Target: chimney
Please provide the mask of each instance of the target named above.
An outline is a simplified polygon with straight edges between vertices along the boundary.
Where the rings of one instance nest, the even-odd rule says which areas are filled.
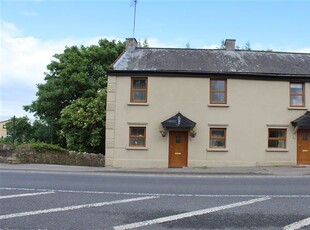
[[[126,38],[126,49],[130,49],[129,48],[135,49],[138,45],[138,43],[136,39],[134,38]]]
[[[225,42],[225,49],[229,51],[234,51],[235,49],[235,41],[237,40],[233,39],[226,39]]]

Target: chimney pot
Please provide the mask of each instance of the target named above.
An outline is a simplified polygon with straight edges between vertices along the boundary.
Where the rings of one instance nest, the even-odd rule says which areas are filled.
[[[236,40],[234,39],[226,39],[225,42],[225,49],[229,51],[234,51],[235,49],[235,44]]]

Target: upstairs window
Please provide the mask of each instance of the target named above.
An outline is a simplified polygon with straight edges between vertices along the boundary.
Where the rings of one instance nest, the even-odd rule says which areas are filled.
[[[302,83],[290,83],[290,106],[293,107],[304,107],[305,105],[305,93],[304,84]]]
[[[210,142],[209,147],[212,148],[226,148],[226,128],[211,128],[210,131]]]
[[[146,145],[146,128],[144,127],[130,127],[129,140],[129,146],[132,147],[145,147]]]
[[[286,147],[286,129],[270,129],[272,128],[268,129],[268,148],[276,148],[285,149]]]
[[[225,80],[210,80],[210,104],[227,104],[227,81]]]
[[[131,97],[130,102],[135,103],[146,103],[147,101],[147,78],[131,78]]]

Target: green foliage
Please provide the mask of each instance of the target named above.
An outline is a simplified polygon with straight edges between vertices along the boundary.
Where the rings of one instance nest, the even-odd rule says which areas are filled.
[[[146,47],[144,48],[149,47],[149,43],[148,43],[147,39],[144,39],[142,46],[142,47]]]
[[[37,99],[31,105],[23,106],[26,111],[34,112],[36,116],[47,122],[56,122],[60,117],[61,110],[67,106],[73,101],[79,98],[95,97],[96,93],[106,87],[106,72],[113,62],[124,49],[125,45],[121,42],[111,41],[104,39],[99,41],[99,45],[93,45],[89,47],[82,46],[79,48],[75,46],[70,47],[66,47],[63,53],[54,55],[55,60],[52,61],[47,67],[47,71],[45,74],[45,84],[38,84]]]
[[[70,47],[66,47],[63,53],[54,55],[54,59],[47,67],[47,71],[45,74],[45,83],[38,85],[37,100],[33,101],[31,105],[24,106],[25,110],[33,113],[43,121],[42,125],[46,125],[50,129],[46,130],[41,124],[36,124],[37,131],[34,135],[35,140],[44,141],[48,141],[48,132],[52,142],[57,143],[63,146],[67,145],[70,149],[91,152],[103,152],[104,132],[105,106],[105,101],[99,102],[97,100],[105,100],[105,91],[107,83],[106,71],[110,69],[112,64],[125,48],[125,44],[119,41],[103,39],[96,44],[88,47],[83,46],[79,47],[75,46]],[[91,106],[98,106],[96,109]],[[73,116],[75,120],[71,120]],[[75,111],[82,111],[78,113]],[[88,118],[89,115],[92,119]],[[104,96],[99,95],[104,94]]]
[[[104,146],[105,109],[106,95],[106,90],[101,90],[103,91],[98,92],[95,98],[80,98],[74,101],[61,112],[61,117],[59,121],[61,128],[61,132],[66,141],[67,146],[69,149],[83,152],[87,152],[102,153]]]
[[[54,145],[45,143],[41,143],[37,142],[38,143],[31,143],[20,145],[16,148],[19,150],[28,149],[35,150],[37,152],[42,152],[40,153],[47,152],[65,152],[65,149],[64,149],[57,145]]]
[[[52,136],[52,130],[53,132],[51,125],[50,125],[43,121],[39,120],[35,120],[32,125],[32,139],[36,141],[37,142],[43,142],[47,143],[51,142]]]
[[[26,116],[19,118],[14,117],[10,119],[10,121],[6,123],[6,127],[8,135],[7,140],[8,141],[14,143],[24,143],[28,142],[31,138],[32,131],[32,127],[28,117]]]
[[[246,50],[251,50],[250,42],[248,41],[247,41],[243,49]]]

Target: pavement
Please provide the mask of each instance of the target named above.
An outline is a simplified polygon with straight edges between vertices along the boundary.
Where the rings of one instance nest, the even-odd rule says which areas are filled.
[[[10,164],[0,163],[0,170],[25,171],[32,171],[55,172],[82,173],[123,173],[146,174],[161,174],[184,175],[229,175],[264,176],[262,175],[271,176],[310,176],[310,165],[298,166],[288,166],[244,167],[213,167],[191,168],[188,167],[184,168],[150,168],[146,169],[128,168],[97,167],[77,166],[62,165],[44,164]]]

